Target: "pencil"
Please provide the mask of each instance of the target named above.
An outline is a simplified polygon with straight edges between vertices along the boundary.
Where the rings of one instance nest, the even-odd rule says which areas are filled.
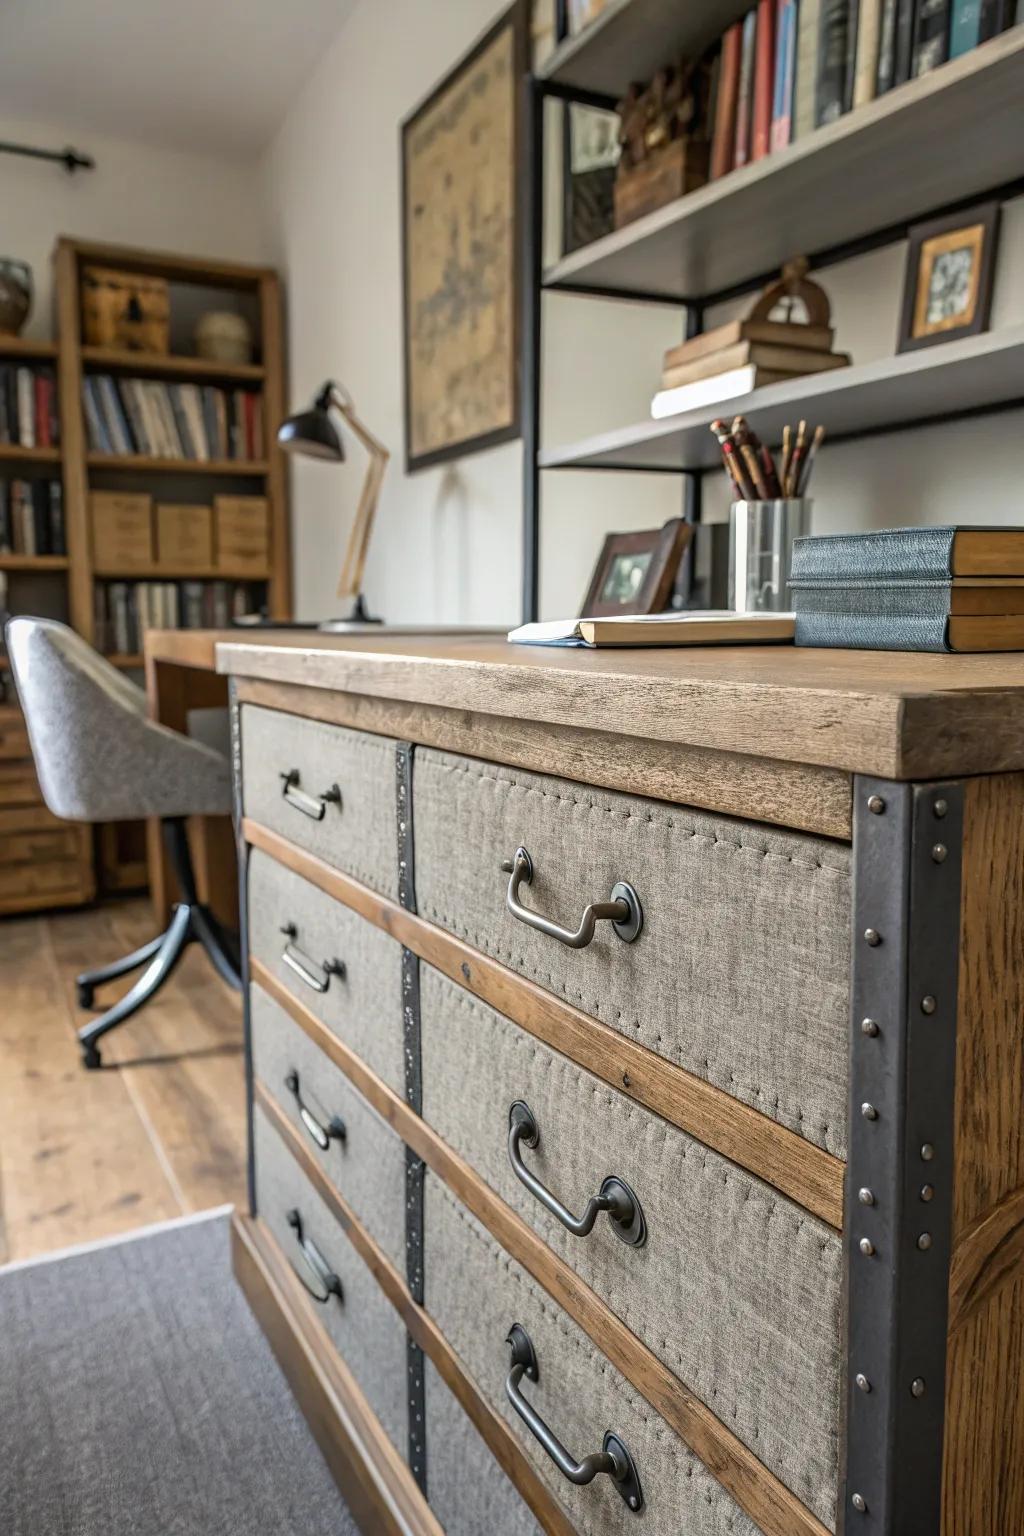
[[[783,431],[783,446],[780,470],[781,493],[784,497],[787,493],[788,470],[791,453],[792,439],[790,426],[786,424]]]
[[[740,459],[755,490],[755,499],[768,499],[768,494],[758,455],[758,444],[744,416],[736,416],[733,421],[732,435],[737,447]]]
[[[750,500],[755,498],[754,488],[749,481],[746,470],[739,457],[737,447],[727,424],[723,419],[716,419],[710,426],[720,445],[726,469],[732,479],[741,499]]]
[[[789,468],[789,474],[786,495],[791,498],[797,495],[797,488],[801,471],[801,466],[806,450],[806,420],[800,420],[794,448]]]
[[[825,435],[825,429],[823,425],[819,425],[816,429],[805,459],[796,492],[796,496],[803,496],[806,492],[814,459],[822,441]]]

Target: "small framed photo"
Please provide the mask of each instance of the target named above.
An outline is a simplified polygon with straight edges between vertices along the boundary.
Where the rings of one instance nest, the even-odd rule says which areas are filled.
[[[659,613],[667,609],[680,560],[692,534],[692,525],[681,519],[672,519],[661,528],[630,533],[611,534],[606,537],[592,576],[581,612],[582,617],[602,617]]]
[[[993,202],[959,214],[911,227],[910,232],[898,350],[902,352],[964,336],[979,334],[989,327],[1000,204]]]

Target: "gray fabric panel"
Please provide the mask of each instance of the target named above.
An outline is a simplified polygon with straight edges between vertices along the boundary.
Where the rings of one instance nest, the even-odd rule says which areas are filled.
[[[414,809],[419,912],[630,1038],[742,1100],[837,1156],[845,1156],[850,897],[850,854],[846,845],[575,784],[429,749],[417,751]],[[592,945],[576,952],[512,919],[505,909],[507,878],[498,867],[522,843],[534,859],[534,882],[522,890],[525,904],[572,927],[588,902],[607,899],[616,880],[633,884],[644,907],[644,929],[637,941],[626,945],[603,922]]]
[[[428,1468],[427,1485],[429,1502],[447,1536],[530,1536],[541,1536],[541,1528],[428,1358],[425,1362],[425,1388]]]
[[[250,990],[253,1068],[303,1138],[305,1144],[360,1219],[402,1273],[405,1267],[405,1150],[403,1142],[293,1020],[256,984]],[[295,1096],[286,1086],[285,1079],[292,1070],[298,1072],[301,1100],[324,1127],[337,1115],[343,1120],[347,1133],[343,1142],[332,1138],[325,1152],[304,1129]]]
[[[252,705],[242,705],[241,713],[244,814],[355,877],[376,891],[397,901],[396,742],[385,738]],[[341,804],[327,803],[323,820],[316,821],[294,807],[283,796],[282,774],[298,768],[300,790],[315,798],[336,783],[341,792]]]
[[[842,1394],[841,1236],[738,1167],[628,1099],[425,966],[420,967],[424,1117],[652,1349],[827,1526],[835,1523],[839,1460],[839,1412]],[[516,1179],[507,1156],[508,1109],[517,1098],[531,1106],[540,1128],[539,1146],[523,1153],[526,1164],[573,1212],[581,1212],[606,1175],[617,1174],[632,1187],[645,1213],[649,1237],[639,1249],[621,1243],[603,1216],[587,1239],[573,1238]]]
[[[252,850],[249,861],[249,951],[269,968],[287,990],[293,993],[400,1095],[404,1097],[403,1024],[401,990],[401,947],[390,937],[257,848]],[[294,945],[318,965],[337,957],[346,965],[345,977],[331,976],[326,993],[318,993],[305,984],[281,959],[287,940],[280,930],[287,922],[297,925]]]
[[[311,1278],[285,1213],[298,1208],[306,1233],[342,1281],[343,1299],[332,1296],[316,1312],[396,1448],[405,1459],[408,1451],[408,1426],[405,1330],[397,1314],[321,1198],[316,1194],[265,1115],[256,1107],[254,1114],[254,1133],[257,1210],[304,1282]]]
[[[64,819],[90,822],[199,814],[229,814],[232,802],[230,764],[219,752],[146,718],[146,695],[69,628],[52,620],[19,618],[8,623],[6,634],[10,659],[26,721],[39,784],[49,810]]]
[[[274,1536],[357,1536],[356,1528],[231,1270],[227,1218],[219,1217],[0,1272],[3,1341],[0,1359],[0,1526],[5,1536]]]
[[[525,1384],[523,1392],[577,1458],[600,1449],[604,1431],[611,1428],[623,1438],[637,1463],[646,1505],[636,1529],[652,1536],[757,1536],[757,1529],[684,1444],[590,1342],[583,1332],[490,1236],[440,1181],[427,1171],[426,1304],[485,1398],[507,1419],[531,1460],[584,1536],[624,1536],[633,1519],[607,1477],[601,1476],[586,1487],[576,1488],[563,1479],[505,1399],[504,1385],[510,1364],[506,1335],[515,1321],[527,1329],[538,1357],[539,1382]]]

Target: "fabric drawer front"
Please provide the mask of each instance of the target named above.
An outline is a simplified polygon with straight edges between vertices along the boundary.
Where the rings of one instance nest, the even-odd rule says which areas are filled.
[[[251,955],[263,963],[288,991],[292,992],[390,1086],[404,1095],[400,946],[388,936],[258,849],[253,849],[249,861],[249,945]]]
[[[447,1536],[543,1536],[536,1520],[428,1358],[425,1364],[425,1404],[428,1500]]]
[[[396,1448],[404,1457],[408,1456],[407,1361],[405,1331],[401,1321],[326,1205],[312,1188],[275,1129],[257,1106],[253,1118],[257,1214],[265,1223],[311,1294],[327,1298],[315,1311]],[[317,1257],[340,1279],[342,1297],[327,1292],[304,1256],[302,1241],[316,1249]],[[302,1234],[289,1220],[297,1212]]]
[[[507,1402],[505,1387],[511,1359],[506,1337],[515,1322],[525,1329],[537,1355],[538,1381],[523,1381],[523,1393],[575,1458],[600,1450],[606,1429],[620,1436],[636,1462],[645,1504],[637,1530],[655,1536],[756,1536],[757,1528],[691,1452],[569,1318],[482,1227],[441,1182],[428,1171],[425,1194],[426,1235],[425,1256],[426,1305],[484,1397],[509,1421],[524,1449],[583,1536],[623,1536],[633,1519],[608,1476],[600,1475],[588,1486],[576,1487],[565,1480]]]
[[[838,1467],[838,1417],[842,1391],[841,1320],[842,1246],[840,1235],[745,1172],[552,1050],[424,965],[420,986],[424,1117],[665,1362],[826,1525],[834,1522]],[[520,1151],[526,1167],[574,1213],[581,1213],[609,1174],[621,1178],[639,1200],[647,1237],[638,1247],[619,1240],[607,1216],[600,1216],[588,1237],[572,1236],[527,1190],[512,1171],[507,1148],[510,1106],[518,1100],[530,1106],[540,1134],[538,1146]]]
[[[401,1271],[405,1264],[405,1150],[403,1142],[295,1022],[255,984],[250,988],[250,1025],[254,1071],[304,1139],[305,1143],[363,1224]]]
[[[241,709],[242,783],[244,814],[349,874],[376,891],[397,901],[397,859],[396,743],[389,739],[247,704]]]
[[[846,845],[511,769],[428,749],[417,750],[414,783],[417,900],[419,913],[645,1047],[721,1088],[837,1156],[845,1156],[850,904],[850,857]],[[598,921],[593,941],[577,950],[532,929],[505,909],[509,875],[499,868],[521,845],[532,857],[533,879],[519,889],[522,905],[572,929],[589,903],[607,902],[617,882],[632,884],[643,908],[643,929],[632,943],[619,938],[608,921]]]

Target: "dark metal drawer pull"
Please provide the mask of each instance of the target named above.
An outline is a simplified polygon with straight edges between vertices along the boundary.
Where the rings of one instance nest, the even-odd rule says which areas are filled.
[[[532,861],[526,848],[518,847],[513,860],[503,860],[501,870],[510,875],[506,898],[507,908],[511,915],[528,926],[551,937],[572,948],[585,948],[594,938],[598,921],[610,920],[617,935],[626,942],[635,941],[643,927],[643,911],[638,897],[632,886],[624,882],[618,882],[613,886],[610,900],[587,905],[577,929],[573,931],[562,927],[540,914],[525,907],[519,899],[520,887],[531,883],[533,875]]]
[[[311,1287],[300,1273],[299,1279],[312,1297],[320,1304],[326,1304],[332,1295],[343,1301],[343,1290],[341,1281],[312,1240],[304,1235],[301,1214],[296,1208],[286,1212],[286,1220],[295,1232],[303,1258],[317,1283],[317,1288]]]
[[[511,1366],[506,1382],[506,1395],[513,1408],[565,1478],[577,1486],[588,1485],[599,1474],[608,1474],[631,1512],[638,1513],[643,1509],[643,1494],[636,1465],[626,1445],[615,1433],[606,1430],[601,1451],[590,1455],[577,1462],[519,1390],[523,1375],[535,1383],[539,1377],[537,1359],[531,1340],[523,1327],[517,1323],[512,1326],[506,1340],[511,1349]]]
[[[319,965],[306,954],[293,942],[299,932],[295,923],[285,923],[280,931],[289,941],[282,952],[281,960],[310,988],[320,994],[327,992],[332,974],[344,979],[346,972],[345,962],[337,959],[325,960]]]
[[[300,772],[296,767],[279,774],[283,782],[282,795],[286,802],[294,808],[311,819],[318,821],[323,820],[328,802],[341,805],[341,792],[336,783],[318,797],[310,796],[299,788]]]
[[[332,1139],[345,1142],[347,1135],[347,1128],[341,1117],[334,1115],[325,1126],[314,1116],[302,1099],[298,1072],[293,1069],[286,1074],[285,1086],[294,1097],[301,1122],[311,1138],[321,1150],[326,1151]]]
[[[599,1214],[607,1211],[614,1233],[625,1243],[632,1246],[642,1246],[647,1236],[644,1215],[637,1197],[625,1181],[614,1175],[604,1178],[597,1195],[591,1197],[582,1215],[576,1218],[527,1167],[522,1159],[521,1146],[534,1148],[539,1144],[540,1133],[533,1111],[522,1101],[515,1101],[509,1109],[508,1157],[516,1177],[555,1218],[574,1236],[586,1237],[592,1232]]]

